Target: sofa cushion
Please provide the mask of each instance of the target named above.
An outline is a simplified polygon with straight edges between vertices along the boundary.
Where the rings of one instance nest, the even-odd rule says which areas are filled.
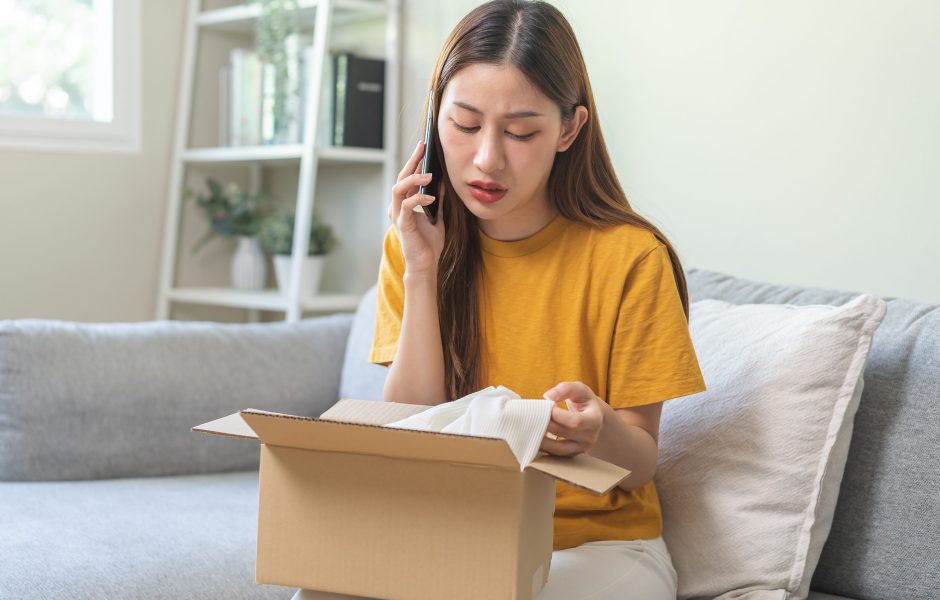
[[[876,332],[865,374],[865,385],[856,417],[836,512],[812,582],[813,589],[851,598],[900,598],[922,600],[938,598],[936,575],[940,570],[940,495],[940,463],[934,459],[940,451],[940,306],[887,297],[887,312]],[[736,303],[842,304],[857,294],[845,291],[752,281],[713,271],[691,269],[686,272],[692,301],[710,298]]]
[[[339,391],[341,397],[366,400],[381,400],[383,387],[388,371],[387,367],[371,363],[368,359],[375,331],[375,319],[377,304],[377,289],[373,285],[363,296],[360,302],[352,324],[343,364]]]
[[[239,599],[289,599],[293,589],[253,583],[258,507],[258,472],[252,471],[226,474],[71,482],[0,482],[0,537],[0,595],[4,598],[82,598],[191,599],[214,598]],[[226,439],[227,447],[255,444]]]
[[[58,480],[202,473],[258,468],[258,446],[190,432],[191,427],[249,407],[316,417],[338,400],[339,375],[352,315],[344,314],[285,323],[226,324],[202,322],[159,321],[132,323],[81,323],[36,319],[0,321],[0,480]]]
[[[842,306],[738,305],[716,300],[699,300],[691,304],[690,329],[708,388],[706,392],[664,403],[660,429],[660,460],[655,479],[663,507],[664,532],[679,578],[678,598],[748,597],[767,600],[806,599],[811,577],[830,527],[851,434],[851,424],[863,387],[862,375],[873,335],[885,313],[885,301],[873,295],[861,295]]]

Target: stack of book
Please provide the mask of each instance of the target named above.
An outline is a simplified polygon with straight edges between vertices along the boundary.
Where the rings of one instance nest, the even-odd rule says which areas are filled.
[[[249,146],[275,144],[293,144],[302,142],[306,116],[308,71],[312,55],[311,38],[300,34],[291,34],[285,41],[288,56],[285,115],[286,123],[280,132],[275,131],[275,66],[261,61],[255,51],[237,48],[230,52],[230,64],[222,68],[219,75],[219,145],[224,146]],[[324,66],[324,85],[321,90],[318,125],[318,146],[352,146],[383,148],[384,84],[384,60],[360,57],[348,52],[333,54]]]

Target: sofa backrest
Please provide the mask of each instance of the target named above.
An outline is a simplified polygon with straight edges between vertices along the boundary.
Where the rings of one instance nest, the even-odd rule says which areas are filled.
[[[374,335],[377,293],[376,287],[372,286],[364,295],[359,304],[352,323],[340,380],[340,397],[367,400],[381,400],[383,387],[388,371],[387,367],[370,363],[368,359]]]
[[[343,314],[285,323],[234,324],[175,321],[127,323],[80,323],[39,319],[0,320],[0,481],[70,480],[188,474],[254,469],[258,468],[258,444],[195,433],[190,428],[249,407],[316,417],[338,400],[339,377],[352,315]]]
[[[887,297],[888,310],[875,334],[864,376],[865,381],[832,527],[812,581],[812,589],[853,598],[938,598],[936,575],[940,569],[940,464],[936,457],[940,455],[940,306]],[[712,271],[690,269],[686,271],[691,302],[710,298],[738,304],[818,304],[841,305],[859,294],[855,292],[755,282]]]

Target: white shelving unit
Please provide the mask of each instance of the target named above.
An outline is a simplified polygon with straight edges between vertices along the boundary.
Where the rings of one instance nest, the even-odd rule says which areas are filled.
[[[313,297],[301,297],[300,290],[302,261],[292,260],[287,294],[281,294],[275,289],[248,291],[216,287],[175,287],[181,226],[182,184],[187,170],[202,165],[243,165],[248,168],[252,187],[256,187],[263,167],[297,163],[298,175],[292,257],[306,256],[308,249],[312,213],[316,200],[318,168],[325,165],[374,165],[382,167],[383,188],[389,191],[396,180],[399,168],[396,108],[399,104],[400,0],[299,0],[299,9],[293,15],[302,30],[312,31],[313,59],[308,67],[305,124],[301,143],[284,145],[213,147],[188,147],[192,117],[199,36],[207,30],[250,35],[261,12],[260,5],[250,3],[202,11],[202,0],[189,0],[174,145],[172,157],[156,319],[169,319],[174,302],[250,309],[249,320],[258,320],[257,310],[283,311],[288,322],[298,321],[304,312],[354,311],[362,294],[319,294]],[[325,63],[329,59],[332,25],[384,17],[385,23],[384,149],[319,146],[318,139],[321,87],[332,82],[324,82]],[[375,219],[382,219],[382,230],[390,225],[385,211],[377,205]]]

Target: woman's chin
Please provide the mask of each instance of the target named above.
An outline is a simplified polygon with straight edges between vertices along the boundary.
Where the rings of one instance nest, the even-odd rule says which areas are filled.
[[[483,220],[491,220],[496,218],[501,212],[496,205],[499,203],[487,203],[478,201],[473,198],[466,199],[461,196],[461,201],[468,211],[478,219]]]

